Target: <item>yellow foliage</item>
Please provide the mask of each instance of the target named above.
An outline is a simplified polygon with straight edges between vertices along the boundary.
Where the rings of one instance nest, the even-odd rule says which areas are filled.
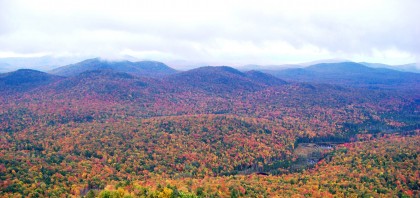
[[[162,192],[159,193],[158,197],[161,198],[170,198],[172,196],[173,190],[169,188],[165,187],[162,191]]]

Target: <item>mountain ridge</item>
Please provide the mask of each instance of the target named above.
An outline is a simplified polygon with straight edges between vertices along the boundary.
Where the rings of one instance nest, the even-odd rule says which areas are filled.
[[[404,72],[385,68],[373,68],[354,62],[342,62],[340,63],[322,63],[303,68],[298,68],[279,70],[265,70],[265,72],[285,80],[301,82],[312,82],[319,83],[336,84],[349,86],[379,88],[389,88],[406,87],[407,89],[416,88],[420,81],[420,74],[408,72]]]
[[[171,84],[176,84],[179,86],[189,88],[198,88],[210,92],[222,93],[229,92],[234,92],[238,90],[244,90],[251,91],[260,90],[266,87],[271,86],[278,86],[283,85],[288,83],[271,75],[260,72],[242,72],[238,70],[231,67],[225,66],[206,66],[175,74],[168,77],[164,79]]]
[[[163,63],[155,61],[141,61],[135,62],[127,61],[111,61],[103,60],[99,58],[95,58],[91,59],[88,59],[81,62],[64,66],[50,71],[50,73],[63,76],[75,76],[83,72],[91,70],[104,70],[102,69],[114,70],[118,72],[124,72],[142,76],[160,77],[163,76],[176,73],[177,72],[175,69],[171,68]]]

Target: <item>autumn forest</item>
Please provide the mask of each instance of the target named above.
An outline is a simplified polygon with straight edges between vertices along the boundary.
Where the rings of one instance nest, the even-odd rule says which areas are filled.
[[[309,68],[310,74],[300,73],[298,78],[293,78],[297,71],[244,71],[225,66],[209,66],[183,71],[174,70],[162,63],[150,61],[136,62],[113,62],[96,59],[91,59],[46,72],[26,69],[0,74],[0,197],[420,197],[420,75],[414,73],[374,69],[355,63],[320,64]],[[342,68],[338,74],[334,69],[338,67]]]

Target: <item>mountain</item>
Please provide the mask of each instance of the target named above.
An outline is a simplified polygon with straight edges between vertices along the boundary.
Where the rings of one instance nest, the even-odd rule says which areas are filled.
[[[67,97],[82,97],[87,95],[97,97],[104,99],[123,100],[128,100],[134,97],[137,97],[141,95],[147,96],[147,93],[143,92],[147,89],[152,89],[156,92],[164,87],[156,79],[144,77],[122,72],[118,72],[114,70],[92,70],[90,71],[86,71],[76,76],[69,77],[48,87],[46,89],[58,94],[63,94]]]
[[[160,71],[167,72],[169,67],[163,66],[158,63],[149,61],[144,61],[136,63],[135,65],[147,66],[147,69],[135,71],[134,64],[128,61],[120,62],[104,62],[94,59],[87,60],[80,64],[96,70],[81,71],[82,67],[70,67],[71,71],[80,71],[81,73],[73,76],[65,77],[58,76],[34,70],[23,69],[1,75],[0,82],[4,90],[26,90],[45,85],[41,92],[52,94],[51,97],[55,97],[58,95],[69,98],[83,98],[84,95],[94,96],[102,99],[113,98],[113,100],[133,100],[139,98],[144,101],[157,97],[156,94],[169,93],[180,93],[192,91],[199,93],[218,94],[222,93],[245,92],[252,92],[264,89],[273,86],[278,86],[287,84],[288,83],[271,75],[256,71],[241,72],[233,68],[224,66],[218,67],[204,67],[170,75],[162,78],[152,78],[157,76],[156,71]],[[146,71],[151,72],[155,72],[154,74],[146,75]],[[121,72],[121,70],[127,70],[131,69],[130,72]],[[179,97],[185,97],[180,94]]]
[[[242,71],[252,70],[265,71],[275,70],[294,69],[306,67],[317,64],[326,63],[331,63],[348,62],[347,60],[343,59],[322,59],[324,60],[319,60],[308,62],[296,63],[292,64],[264,65],[252,64],[244,65],[237,68],[241,70]]]
[[[8,72],[13,71],[13,67],[9,64],[8,63],[4,63],[0,62],[0,73],[4,73]]]
[[[247,65],[246,65],[238,67],[239,70],[244,71],[255,70],[259,71],[263,71],[263,72],[267,70],[281,70],[293,68],[299,68],[303,67],[303,66],[296,64],[291,64],[273,65],[263,65],[249,64]]]
[[[55,69],[50,71],[50,73],[62,76],[75,76],[86,71],[97,70],[113,70],[119,72],[124,72],[132,74],[141,76],[158,77],[176,73],[177,71],[160,62],[152,61],[141,61],[137,62],[125,61],[110,61],[102,60],[98,58],[90,59],[78,63],[65,66]]]
[[[379,88],[416,88],[420,81],[420,74],[405,72],[382,68],[371,68],[359,63],[349,62],[343,62],[339,63],[325,63],[313,65],[305,68],[301,68],[281,70],[277,70],[265,71],[279,78],[287,80],[302,82],[307,82],[326,83],[360,87]]]
[[[390,65],[379,63],[374,63],[360,62],[360,64],[373,68],[384,68],[396,70],[405,72],[409,72],[420,73],[420,69],[418,68],[416,63],[413,63],[401,65]]]
[[[62,77],[57,76],[42,72],[34,70],[28,69],[21,69],[16,71],[2,74],[0,74],[0,90],[10,90],[19,91],[32,89],[37,87],[51,83],[60,80]]]
[[[398,68],[403,71],[410,72],[420,73],[420,71],[419,64],[415,63],[409,63],[411,64],[397,65],[394,67]]]
[[[336,74],[340,73],[348,75],[353,74],[359,74],[367,72],[372,72],[375,70],[360,64],[352,62],[342,62],[340,63],[323,63],[312,65],[306,68],[307,70],[320,73],[331,74]]]
[[[326,59],[311,61],[309,62],[299,63],[295,65],[299,65],[303,67],[307,67],[312,65],[323,64],[325,63],[330,64],[346,62],[350,62],[349,60],[336,58],[334,59]]]
[[[287,84],[287,82],[278,78],[275,77],[275,76],[255,70],[251,70],[246,72],[245,73],[247,77],[248,78],[255,82],[270,86],[275,86]]]
[[[287,83],[271,75],[256,71],[252,71],[244,73],[231,67],[223,66],[206,66],[179,73],[174,75],[169,76],[166,79],[167,82],[171,84],[175,84],[181,87],[188,88],[193,88],[216,93],[228,92],[243,91],[253,91],[262,89],[268,86],[282,85]]]

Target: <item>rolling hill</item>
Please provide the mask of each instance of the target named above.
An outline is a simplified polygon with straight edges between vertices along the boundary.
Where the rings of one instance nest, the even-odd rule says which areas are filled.
[[[19,69],[19,70],[12,72],[1,74],[0,75],[0,90],[19,91],[30,90],[59,80],[63,78],[62,77],[57,76],[38,71],[29,69]]]

